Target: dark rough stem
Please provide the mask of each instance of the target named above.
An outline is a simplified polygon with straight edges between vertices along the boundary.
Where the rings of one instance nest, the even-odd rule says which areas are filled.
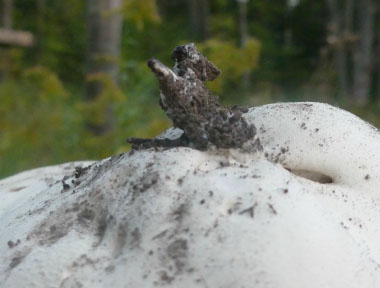
[[[160,89],[160,105],[167,115],[173,122],[174,126],[183,130],[184,132],[180,138],[174,140],[164,139],[142,139],[130,138],[126,140],[132,144],[132,148],[139,149],[154,147],[169,147],[186,146],[193,147],[197,149],[204,150],[212,146],[219,148],[241,148],[246,141],[253,138],[256,133],[256,129],[254,125],[248,124],[242,116],[248,109],[236,106],[230,107],[224,107],[220,105],[218,97],[212,94],[203,83],[205,81],[211,81],[217,78],[221,72],[218,68],[197,50],[194,43],[175,47],[172,57],[175,61],[173,71],[155,59],[150,59],[147,64],[158,80]]]

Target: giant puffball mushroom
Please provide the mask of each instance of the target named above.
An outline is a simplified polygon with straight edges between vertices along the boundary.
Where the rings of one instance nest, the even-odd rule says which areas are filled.
[[[140,149],[92,163],[71,163],[24,172],[0,181],[0,287],[14,288],[23,287],[116,287],[176,287],[337,288],[380,288],[380,191],[380,133],[376,128],[350,113],[326,104],[305,102],[301,103],[278,103],[252,108],[241,116],[248,127],[257,126],[257,132],[240,147],[225,149],[208,149],[211,142],[197,150],[196,138],[183,137],[186,127],[171,128],[157,138],[136,143]],[[156,62],[151,62],[165,77],[176,73]],[[201,69],[195,77],[211,77]],[[177,65],[174,71],[181,71],[181,66]]]

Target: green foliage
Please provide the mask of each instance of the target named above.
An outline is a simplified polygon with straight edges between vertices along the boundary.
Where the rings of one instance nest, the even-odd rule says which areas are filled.
[[[112,111],[116,107],[124,104],[124,95],[116,84],[113,80],[110,75],[102,73],[91,74],[86,80],[90,82],[95,82],[101,86],[101,92],[96,98],[89,101],[84,101],[80,103],[78,107],[80,112],[83,116],[87,123],[94,126],[103,126],[107,124],[107,110],[111,109]]]
[[[57,74],[63,81],[79,85],[83,83],[84,79],[84,68],[86,48],[86,22],[85,1],[71,0],[60,1],[52,0],[41,0],[37,1],[23,0],[14,0],[14,18],[15,28],[33,32],[37,40],[36,44],[33,48],[26,50],[22,50],[22,54],[19,59],[23,65],[28,67],[32,66],[41,65],[46,67]],[[38,3],[43,3],[40,7]]]
[[[122,5],[121,9],[121,13],[123,14],[126,19],[132,21],[139,30],[143,30],[145,22],[159,23],[161,20],[160,16],[159,16],[155,0],[143,0],[145,1],[137,0],[125,0]]]
[[[252,38],[247,41],[245,48],[238,48],[237,46],[230,42],[221,41],[216,39],[212,39],[198,45],[201,51],[210,59],[215,63],[218,68],[222,70],[221,76],[215,81],[208,83],[209,88],[217,93],[221,93],[226,85],[238,85],[241,81],[243,74],[248,71],[252,71],[257,68],[260,52],[260,42]]]
[[[237,34],[236,27],[236,20],[234,16],[235,15],[231,15],[224,13],[222,14],[217,14],[213,15],[210,20],[211,27],[211,34],[213,35],[217,35],[218,39],[222,39],[225,41],[231,41],[235,40]]]
[[[249,22],[249,29],[251,34],[256,36],[261,41],[262,47],[262,51],[260,61],[260,67],[253,76],[257,83],[269,81],[275,86],[285,93],[297,93],[302,86],[309,81],[315,71],[320,63],[320,53],[325,44],[326,34],[326,29],[328,12],[325,6],[326,1],[301,0],[299,5],[292,9],[287,6],[287,1],[279,0],[271,1],[249,1],[249,15],[254,21]]]
[[[41,66],[37,66],[32,68],[26,69],[23,75],[23,80],[25,85],[32,90],[35,90],[35,94],[36,98],[32,100],[37,102],[48,103],[59,103],[59,101],[67,99],[67,93],[64,88],[62,84],[56,75],[46,68]]]
[[[163,113],[159,115],[158,105],[151,106],[151,99],[146,98],[136,99],[136,104],[126,99],[125,95],[107,75],[97,74],[90,77],[89,81],[97,81],[103,85],[102,94],[94,101],[89,102],[73,94],[63,87],[62,83],[55,74],[46,68],[39,66],[25,70],[21,77],[16,80],[9,80],[0,84],[1,103],[0,108],[0,152],[1,158],[0,175],[4,176],[28,168],[57,163],[84,159],[97,159],[104,158],[116,153],[129,150],[129,146],[125,144],[124,139],[131,136],[152,137],[158,134],[170,125]],[[95,135],[88,130],[88,124],[103,125],[105,121],[106,109],[112,109],[114,113],[115,129],[101,136]],[[148,91],[141,86],[142,91]]]
[[[124,0],[120,11],[105,11],[105,17],[113,17],[116,13],[124,16],[121,58],[100,57],[96,60],[118,64],[121,69],[119,86],[106,74],[85,75],[86,51],[86,4],[90,1],[64,0],[13,0],[14,6],[14,28],[30,31],[37,37],[37,45],[28,49],[14,48],[0,51],[0,168],[0,177],[32,167],[75,160],[103,158],[130,148],[123,140],[128,137],[154,137],[172,124],[157,105],[159,92],[156,80],[146,66],[146,60],[154,56],[170,67],[173,63],[169,54],[175,46],[193,41],[187,1],[159,0]],[[221,96],[225,103],[257,105],[279,100],[284,101],[314,100],[328,102],[339,101],[332,96],[336,90],[336,75],[331,57],[321,57],[321,52],[326,50],[327,9],[325,1],[303,0],[294,8],[290,10],[285,0],[258,1],[248,1],[248,33],[251,37],[244,49],[238,47],[238,1],[222,0],[209,0],[210,14],[208,20],[209,40],[196,44],[222,71],[221,78],[208,84],[213,91]],[[373,105],[367,110],[349,106],[342,100],[339,104],[380,125],[378,107]],[[101,95],[93,101],[84,100],[85,81],[98,82],[103,88]],[[102,135],[93,134],[89,126],[104,126],[111,119],[114,128]],[[246,71],[250,71],[250,89],[242,89],[242,78]],[[113,115],[110,119],[106,114],[111,111]]]
[[[75,143],[69,142],[66,136],[71,134],[70,127],[72,127],[75,120],[67,104],[69,100],[68,94],[55,74],[43,67],[36,67],[25,71],[20,79],[8,81],[0,84],[1,101],[0,110],[0,126],[1,130],[0,139],[0,155],[2,155],[2,163],[7,163],[7,165],[0,165],[0,175],[16,171],[22,167],[30,167],[43,165],[57,161],[65,161]]]

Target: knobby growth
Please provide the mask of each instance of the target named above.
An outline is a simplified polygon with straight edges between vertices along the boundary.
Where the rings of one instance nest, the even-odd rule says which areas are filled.
[[[256,133],[256,127],[252,124],[248,124],[242,116],[249,109],[236,106],[228,107],[221,106],[218,97],[209,91],[203,82],[215,80],[221,72],[218,68],[197,50],[194,44],[188,44],[175,48],[172,54],[175,64],[173,70],[165,66],[159,61],[155,59],[150,59],[147,64],[158,80],[160,89],[160,105],[168,117],[173,121],[174,127],[182,129],[183,133],[180,138],[173,140],[157,138],[153,139],[146,139],[130,138],[126,140],[132,144],[132,148],[137,149],[153,147],[165,147],[188,146],[193,147],[197,149],[204,150],[212,146],[219,148],[241,148],[246,141],[253,138]]]

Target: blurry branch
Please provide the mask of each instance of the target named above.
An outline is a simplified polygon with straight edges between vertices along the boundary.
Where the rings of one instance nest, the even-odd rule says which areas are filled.
[[[2,20],[3,28],[0,28],[0,45],[7,46],[20,46],[25,47],[32,46],[34,42],[34,39],[32,34],[28,32],[12,30],[13,23],[12,19],[13,5],[13,0],[3,0],[2,11]]]
[[[5,28],[0,28],[0,48],[7,48],[11,46],[15,46],[28,47],[33,45],[34,41],[33,35],[30,33],[22,31],[16,31],[12,30],[12,15],[13,5],[12,0],[3,0],[2,13],[2,23]],[[11,63],[8,48],[1,51],[5,57],[2,63],[2,67],[0,74],[1,77],[6,77],[10,69]]]
[[[34,38],[32,34],[28,32],[11,30],[9,29],[4,29],[0,28],[0,45],[9,46],[18,46],[27,47],[32,46],[34,42]]]

